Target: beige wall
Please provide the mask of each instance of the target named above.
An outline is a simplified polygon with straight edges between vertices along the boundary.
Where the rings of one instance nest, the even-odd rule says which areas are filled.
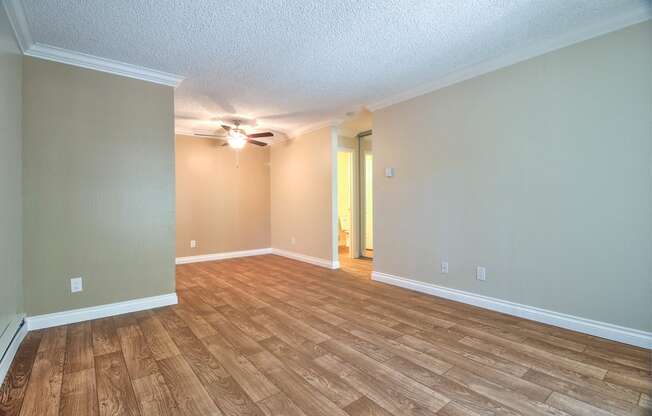
[[[25,58],[23,79],[24,175],[24,275],[25,305],[28,316],[174,292],[174,236],[175,230],[173,88],[37,59]],[[69,278],[83,276],[84,292],[70,294]]]
[[[374,115],[375,197],[375,270],[382,272],[647,331],[652,330],[652,128],[652,47],[652,23],[648,22],[603,36],[377,111]],[[475,265],[487,266],[487,281],[481,282],[474,278]],[[439,261],[446,259],[450,262],[450,274],[439,274]],[[394,179],[382,176],[384,167],[396,167]]]
[[[331,261],[336,259],[337,243],[333,237],[336,223],[336,200],[333,196],[332,184],[336,182],[334,164],[337,146],[337,133],[334,128],[327,127],[272,146],[271,155],[271,227],[272,247]],[[294,236],[295,244],[291,243]]]
[[[186,136],[176,136],[176,217],[177,223],[176,242],[176,253],[177,257],[245,250],[267,248],[271,247],[270,230],[270,148],[248,145],[241,151],[236,160],[236,152],[228,146],[222,147],[220,141]],[[190,240],[197,240],[197,248],[190,248]]]
[[[22,279],[22,231],[21,158],[22,149],[21,114],[22,58],[4,9],[0,6],[0,358],[9,343],[19,322],[23,308]]]

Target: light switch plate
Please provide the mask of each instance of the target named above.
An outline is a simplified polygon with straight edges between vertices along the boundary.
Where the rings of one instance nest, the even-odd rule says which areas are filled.
[[[481,266],[478,266],[476,272],[476,276],[477,280],[485,281],[486,279],[486,268]]]
[[[195,248],[197,247],[197,243],[196,240],[190,240],[190,246],[191,248]]]
[[[77,278],[72,278],[70,279],[70,283],[71,293],[74,293],[83,291],[83,288],[82,277],[75,277]]]
[[[392,167],[389,167],[385,168],[385,176],[389,178],[393,177],[394,175],[394,168]]]

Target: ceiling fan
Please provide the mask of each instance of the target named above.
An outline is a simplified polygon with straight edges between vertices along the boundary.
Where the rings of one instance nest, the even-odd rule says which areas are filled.
[[[220,125],[227,132],[226,136],[222,136],[198,133],[194,134],[198,136],[213,137],[226,139],[227,142],[222,145],[223,146],[228,145],[235,149],[242,149],[247,142],[259,146],[266,146],[267,143],[255,140],[256,138],[269,137],[275,136],[272,132],[267,132],[248,134],[242,129],[240,128],[241,120],[233,120],[234,127],[227,125]]]

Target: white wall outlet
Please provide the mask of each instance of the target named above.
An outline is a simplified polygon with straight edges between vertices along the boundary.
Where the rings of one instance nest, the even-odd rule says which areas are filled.
[[[443,274],[447,274],[449,271],[449,265],[447,261],[443,261],[442,263],[441,261],[441,273]]]
[[[192,248],[196,248],[197,246],[197,241],[195,240],[190,240],[190,247]]]
[[[83,289],[82,281],[82,277],[77,277],[75,278],[71,278],[70,281],[70,285],[71,293],[81,292]]]
[[[486,268],[481,266],[478,266],[476,270],[476,276],[477,280],[485,281],[486,279]]]
[[[293,237],[291,237],[291,243],[292,245],[296,244],[296,239],[293,235]]]

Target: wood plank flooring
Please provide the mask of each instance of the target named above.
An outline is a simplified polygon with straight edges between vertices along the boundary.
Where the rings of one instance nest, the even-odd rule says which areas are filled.
[[[497,415],[652,415],[652,360],[650,351],[370,281],[371,262],[347,259],[341,271],[333,271],[271,255],[177,266],[177,279],[180,305],[31,332],[24,341],[0,391],[0,416],[88,415],[97,416],[140,415],[312,416]]]

